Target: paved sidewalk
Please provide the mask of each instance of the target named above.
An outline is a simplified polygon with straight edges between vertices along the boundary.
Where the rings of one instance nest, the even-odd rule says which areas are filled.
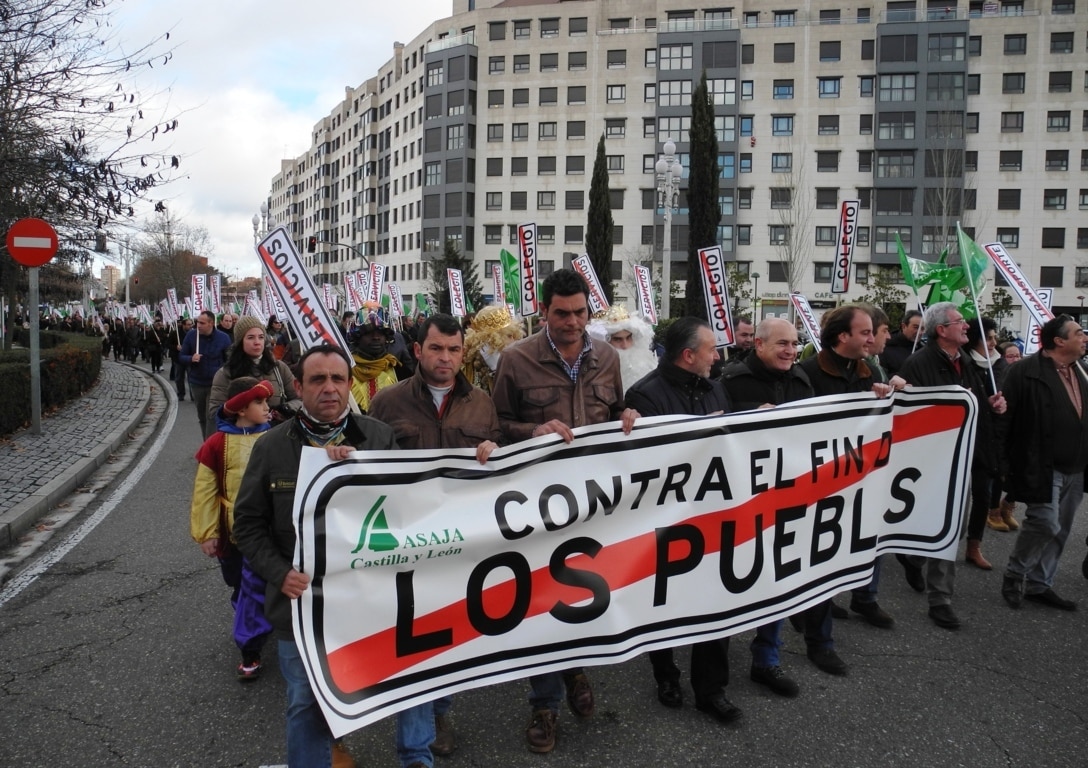
[[[129,433],[142,419],[151,397],[151,388],[148,374],[133,366],[104,360],[98,383],[91,390],[50,416],[43,416],[41,435],[32,435],[28,429],[14,434],[9,440],[0,444],[0,546],[11,545],[46,513],[86,480],[126,439]]]

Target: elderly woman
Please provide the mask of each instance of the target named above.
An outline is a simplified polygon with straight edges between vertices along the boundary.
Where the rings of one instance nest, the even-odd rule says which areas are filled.
[[[213,423],[218,409],[226,400],[228,387],[233,379],[243,376],[250,376],[267,381],[272,385],[274,395],[267,400],[273,415],[273,423],[286,419],[301,406],[294,385],[295,378],[289,366],[273,356],[262,322],[257,317],[243,316],[234,323],[233,342],[228,354],[227,361],[214,377],[209,397],[208,410],[209,423]]]

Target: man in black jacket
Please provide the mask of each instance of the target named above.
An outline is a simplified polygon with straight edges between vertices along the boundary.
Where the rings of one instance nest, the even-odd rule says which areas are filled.
[[[908,310],[902,318],[900,330],[893,334],[879,355],[880,362],[890,377],[899,371],[909,356],[922,347],[919,336],[922,325],[922,313],[918,310]]]
[[[1078,323],[1069,315],[1060,315],[1041,327],[1041,351],[1009,367],[1003,386],[1008,400],[1008,430],[1006,442],[1011,486],[1016,498],[1028,506],[1009,560],[1002,585],[1002,595],[1011,608],[1019,608],[1023,599],[1064,610],[1075,610],[1076,602],[1061,597],[1052,589],[1058,563],[1083,494],[1083,477],[1088,458],[1088,386],[1079,360],[1085,353],[1086,336]]]
[[[980,511],[984,518],[989,505],[989,482],[996,467],[993,415],[1004,413],[1006,405],[1000,391],[989,397],[979,376],[977,368],[962,347],[967,341],[967,323],[955,305],[949,302],[940,302],[929,307],[923,317],[929,344],[906,360],[898,374],[912,386],[940,386],[957,385],[972,390],[978,401],[976,440],[971,479],[973,514],[977,517]],[[907,556],[904,563],[910,577],[917,578],[917,570],[925,566],[924,581],[929,603],[929,617],[940,627],[952,630],[960,628],[960,621],[951,607],[955,576],[955,561]]]
[[[290,604],[310,587],[310,576],[292,567],[296,538],[291,514],[303,446],[326,447],[332,459],[344,459],[354,450],[377,450],[397,448],[392,428],[370,417],[351,415],[348,404],[351,379],[349,357],[339,347],[321,346],[308,349],[298,364],[297,388],[303,407],[294,417],[273,428],[255,443],[235,502],[234,538],[253,571],[266,581],[265,613],[279,637],[278,652],[281,671],[287,685],[287,744],[289,765],[331,765],[335,751],[332,736],[312,690],[293,634]],[[341,755],[340,764],[354,764]]]
[[[709,378],[711,367],[719,358],[713,332],[705,321],[692,317],[683,317],[671,324],[665,334],[665,354],[657,368],[635,383],[626,393],[626,405],[645,417],[679,414],[698,416],[730,412],[729,402],[721,382]],[[728,658],[729,637],[695,643],[691,650],[691,681],[698,709],[707,712],[724,724],[742,718],[742,711],[725,697],[724,691],[729,679]],[[683,697],[679,682],[680,672],[674,663],[672,648],[649,652],[661,704],[671,707],[682,707]]]

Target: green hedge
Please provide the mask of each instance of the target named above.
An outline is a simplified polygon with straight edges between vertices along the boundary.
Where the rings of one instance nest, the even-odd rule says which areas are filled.
[[[41,357],[41,396],[43,413],[59,407],[88,391],[98,379],[102,361],[100,341],[75,334],[59,333],[44,334],[59,337],[60,344],[47,349],[43,338]],[[29,351],[24,348],[0,352],[0,390],[6,394],[0,401],[0,435],[6,435],[31,422]]]

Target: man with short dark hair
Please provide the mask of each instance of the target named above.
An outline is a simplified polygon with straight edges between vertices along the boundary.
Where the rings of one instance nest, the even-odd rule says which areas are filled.
[[[225,362],[232,342],[230,336],[215,328],[216,320],[214,313],[203,310],[197,317],[196,328],[188,332],[182,342],[178,360],[188,368],[188,378],[191,398],[195,403],[203,441],[210,435],[207,428],[207,411],[208,399],[215,374]],[[211,432],[216,430],[213,422]]]
[[[627,407],[637,410],[643,416],[657,416],[678,414],[699,416],[730,412],[729,400],[719,380],[709,378],[711,367],[719,359],[713,331],[705,321],[694,317],[684,317],[674,321],[665,333],[665,353],[657,368],[630,387],[626,396]],[[724,692],[729,680],[728,651],[729,637],[695,643],[691,648],[691,684],[695,694],[696,706],[724,724],[742,718],[742,710],[727,699]],[[679,668],[674,664],[672,648],[664,648],[649,653],[658,692],[658,700],[667,707],[681,707],[683,702]]]
[[[298,598],[310,587],[310,576],[293,568],[296,539],[292,513],[302,448],[306,446],[325,447],[332,459],[345,459],[353,450],[385,450],[398,448],[391,428],[373,418],[350,414],[350,359],[340,347],[322,346],[309,349],[299,360],[295,385],[303,406],[292,418],[276,426],[255,443],[235,503],[234,538],[253,571],[266,581],[265,614],[278,636],[278,653],[281,672],[288,688],[286,717],[288,761],[289,766],[331,766],[336,751],[342,754],[339,763],[353,765],[349,755],[334,747],[332,735],[318,704],[293,635],[290,602]]]
[[[1010,367],[1004,379],[1004,392],[1008,405],[1008,430],[1006,443],[1011,491],[1017,500],[1027,504],[1026,516],[1019,531],[1003,578],[1002,595],[1010,607],[1019,609],[1022,599],[1063,610],[1075,610],[1076,602],[1059,596],[1052,588],[1058,564],[1084,491],[1083,476],[1088,459],[1088,387],[1080,360],[1085,354],[1086,336],[1079,324],[1069,315],[1060,315],[1043,325],[1040,338],[1041,350]]]
[[[885,345],[883,351],[879,353],[880,362],[890,377],[898,373],[903,364],[911,354],[921,347],[919,335],[922,327],[922,313],[916,309],[906,311],[902,319],[900,330],[893,334]]]
[[[615,350],[604,342],[595,341],[585,332],[589,317],[588,300],[589,290],[582,278],[572,269],[559,269],[546,278],[541,287],[544,328],[540,332],[507,347],[499,359],[492,395],[504,436],[510,443],[550,434],[558,435],[566,442],[573,442],[575,427],[621,420],[624,433],[628,435],[639,413],[624,408],[619,359]],[[529,751],[544,753],[554,750],[559,703],[565,685],[568,705],[578,717],[592,716],[596,706],[586,673],[579,669],[561,673],[547,673],[530,676],[532,716],[526,732]]]
[[[461,372],[464,352],[464,331],[455,317],[439,313],[428,318],[418,330],[420,340],[414,344],[415,358],[418,362],[413,377],[378,391],[371,401],[369,415],[391,426],[401,449],[474,448],[481,464],[485,463],[501,437],[497,414],[489,396],[469,382]],[[403,768],[432,765],[431,753],[447,756],[455,750],[456,744],[448,715],[452,699],[448,696],[398,712],[396,723],[396,747]]]

